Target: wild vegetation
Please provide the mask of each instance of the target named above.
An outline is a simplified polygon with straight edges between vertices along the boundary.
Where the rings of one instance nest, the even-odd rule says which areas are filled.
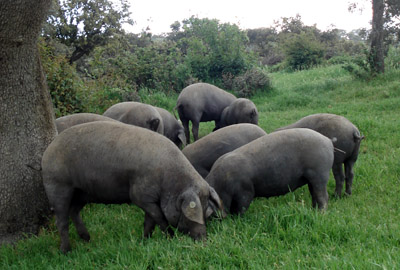
[[[171,32],[160,35],[153,35],[149,30],[139,34],[124,33],[122,26],[129,16],[126,1],[122,0],[119,7],[114,7],[108,0],[97,2],[92,0],[82,1],[69,0],[56,5],[43,28],[40,45],[44,66],[57,117],[76,112],[90,112],[101,113],[113,103],[132,100],[141,100],[140,91],[162,92],[167,94],[179,92],[188,85],[198,81],[211,83],[242,97],[250,97],[257,92],[267,92],[271,90],[271,83],[269,72],[303,70],[322,65],[342,63],[346,65],[347,70],[359,77],[370,77],[371,66],[368,60],[368,43],[369,31],[361,29],[348,32],[334,28],[322,31],[314,26],[306,26],[299,16],[278,20],[273,27],[266,28],[242,30],[238,26],[212,19],[193,17],[171,24]],[[398,44],[397,32],[389,32],[387,36],[387,48]],[[108,23],[102,25],[98,22],[103,20]]]
[[[86,243],[80,240],[73,226],[70,227],[73,251],[66,256],[59,253],[59,236],[53,221],[37,235],[19,242],[14,246],[3,246],[0,250],[0,268],[5,269],[85,269],[90,268],[127,269],[237,269],[241,268],[256,269],[266,268],[287,269],[307,269],[311,268],[326,269],[395,269],[400,267],[398,257],[400,246],[399,230],[400,216],[397,211],[400,201],[398,180],[400,176],[398,157],[400,153],[400,139],[398,132],[400,121],[400,70],[391,68],[385,74],[368,81],[356,80],[338,65],[290,73],[280,72],[270,74],[273,90],[267,93],[259,93],[252,97],[260,112],[260,126],[268,132],[313,113],[326,112],[343,115],[353,122],[367,138],[362,143],[359,158],[355,167],[355,177],[352,196],[341,198],[333,197],[335,185],[332,174],[328,186],[330,198],[327,211],[322,213],[312,208],[307,186],[285,196],[267,199],[256,199],[243,217],[229,217],[223,220],[212,220],[207,223],[208,239],[203,242],[195,242],[189,237],[178,232],[175,237],[169,238],[157,229],[152,238],[143,239],[143,210],[131,205],[88,205],[82,210],[83,218],[92,236],[91,243]],[[170,108],[176,102],[177,93],[165,94],[146,92],[147,101]],[[212,131],[213,123],[201,123],[201,137]]]

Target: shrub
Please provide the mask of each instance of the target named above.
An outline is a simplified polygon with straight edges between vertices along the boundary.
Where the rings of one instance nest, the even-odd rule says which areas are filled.
[[[223,74],[230,73],[236,76],[245,71],[256,64],[256,58],[254,54],[246,51],[246,45],[248,41],[247,35],[244,31],[240,30],[238,26],[227,23],[221,24],[218,20],[202,19],[192,17],[183,21],[183,31],[178,33],[183,37],[176,43],[183,55],[185,64],[191,71],[193,77],[205,82],[210,82],[216,84],[220,82]]]
[[[352,59],[353,60],[342,65],[342,68],[350,73],[354,78],[363,80],[367,80],[374,76],[374,74],[371,67],[371,64],[368,59],[369,59],[369,53],[367,49],[366,48],[363,55],[361,55],[357,56]]]
[[[88,112],[101,114],[107,109],[114,104],[121,102],[130,101],[141,101],[136,88],[136,85],[130,85],[124,80],[116,76],[111,74],[112,75],[105,75],[98,79],[94,80],[86,80],[86,84],[87,88],[82,98],[84,102],[86,109]]]
[[[301,70],[308,69],[319,64],[321,64],[324,58],[324,48],[321,42],[317,40],[315,36],[311,33],[302,32],[299,34],[291,34],[287,37],[283,47],[286,57],[285,63],[288,68],[292,70]]]
[[[271,89],[271,83],[270,79],[266,73],[266,72],[259,68],[253,68],[246,71],[243,75],[235,76],[229,73],[223,75],[223,80],[224,88],[233,90],[236,95],[240,97],[250,97],[256,93],[254,92],[261,91],[267,91]]]
[[[390,46],[388,52],[388,54],[385,60],[385,66],[390,69],[390,68],[395,69],[400,69],[400,46],[394,47],[396,46]]]
[[[77,73],[74,66],[71,66],[66,58],[62,55],[56,55],[54,46],[49,43],[46,43],[44,39],[40,39],[39,44],[39,49],[43,68],[46,75],[47,83],[52,100],[56,118],[65,115],[84,111],[84,107],[81,94],[84,90],[84,85]]]

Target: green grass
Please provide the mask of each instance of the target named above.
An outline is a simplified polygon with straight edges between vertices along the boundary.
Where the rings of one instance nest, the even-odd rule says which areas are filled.
[[[343,115],[356,124],[366,138],[362,143],[359,158],[356,164],[352,196],[339,199],[332,197],[335,185],[332,174],[328,187],[330,198],[327,212],[322,213],[312,208],[310,195],[306,186],[284,196],[267,199],[256,199],[243,217],[229,217],[223,220],[212,220],[207,224],[208,238],[205,242],[194,242],[187,236],[179,233],[173,238],[165,236],[158,228],[151,239],[142,239],[144,213],[138,207],[129,205],[87,205],[81,213],[92,238],[89,244],[80,240],[73,225],[70,233],[73,251],[66,255],[59,254],[59,236],[52,220],[48,229],[43,229],[39,236],[31,237],[17,243],[15,247],[7,246],[0,247],[0,269],[400,269],[400,216],[399,212],[400,198],[400,71],[391,71],[369,82],[355,81],[337,66],[292,73],[272,73],[274,89],[271,93],[257,95],[253,99],[260,112],[260,126],[268,132],[313,113],[326,112]],[[172,107],[177,96],[156,95],[156,103]],[[213,129],[213,123],[200,123],[200,137]]]

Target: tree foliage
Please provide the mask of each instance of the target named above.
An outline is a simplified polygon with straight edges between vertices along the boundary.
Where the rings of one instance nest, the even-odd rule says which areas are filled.
[[[129,18],[130,13],[128,9],[129,7],[127,0],[118,0],[119,6],[108,0],[56,0],[52,11],[47,21],[48,25],[45,29],[45,35],[52,38],[56,38],[60,42],[72,48],[72,52],[69,58],[69,62],[73,63],[85,55],[87,55],[93,51],[95,47],[105,45],[110,38],[114,35],[122,32],[122,23],[133,23]]]
[[[361,29],[348,32],[333,27],[325,31],[321,31],[314,25],[309,27],[303,23],[299,14],[298,16],[287,18],[282,18],[275,22],[274,27],[247,30],[249,41],[249,49],[258,53],[261,63],[270,66],[275,66],[279,69],[286,69],[287,68],[292,70],[309,68],[324,62],[333,58],[338,58],[342,56],[356,56],[363,52],[365,37],[365,31]],[[337,61],[334,59],[331,62]]]
[[[317,40],[315,36],[312,35],[312,33],[301,32],[301,33],[293,35],[286,39],[284,45],[284,50],[286,57],[285,59],[287,67],[293,70],[299,70],[308,69],[321,63],[324,58],[325,51],[322,43]]]
[[[177,40],[177,45],[185,56],[185,62],[192,71],[194,76],[198,79],[204,81],[217,81],[222,78],[222,74],[227,73],[237,75],[244,72],[257,62],[255,58],[251,54],[246,51],[246,46],[248,42],[248,38],[245,32],[240,30],[238,26],[227,23],[220,24],[218,20],[212,19],[200,19],[192,16],[192,17],[183,21],[183,31],[175,32],[171,38],[173,40]]]
[[[52,41],[53,47],[45,42],[42,37],[39,41],[39,50],[42,60],[44,73],[46,74],[48,88],[51,96],[56,117],[59,117],[64,115],[83,111],[82,102],[78,93],[82,92],[83,84],[81,79],[75,70],[75,68],[69,64],[65,56],[56,53],[56,47]]]
[[[301,16],[279,19],[272,28],[242,30],[236,25],[221,23],[215,19],[191,17],[182,21],[171,24],[171,32],[157,36],[146,30],[139,34],[131,34],[116,30],[102,43],[93,47],[90,54],[85,54],[76,64],[77,70],[66,68],[61,56],[70,56],[74,42],[62,35],[54,35],[54,39],[49,39],[50,35],[45,35],[46,46],[50,46],[53,55],[44,58],[52,63],[44,65],[50,69],[48,78],[55,106],[60,115],[83,110],[93,112],[101,112],[113,103],[121,101],[137,100],[144,95],[138,93],[150,93],[154,91],[171,92],[178,92],[189,84],[200,81],[210,83],[235,92],[241,96],[250,96],[258,90],[265,91],[271,88],[269,77],[263,66],[270,66],[269,70],[296,70],[309,68],[326,63],[365,63],[364,52],[369,33],[366,29],[360,29],[349,32],[332,27],[325,31],[319,30],[315,25],[309,26],[302,23]],[[77,33],[83,29],[83,21],[70,21],[71,27]],[[47,24],[43,33],[51,33]],[[58,26],[57,21],[53,21],[54,26]],[[55,89],[54,85],[63,85]],[[59,101],[66,103],[62,107]],[[67,0],[74,3],[78,0]],[[363,69],[370,66],[364,64]],[[64,8],[67,1],[63,1]],[[64,18],[73,18],[69,15]],[[64,43],[64,47],[58,45]]]
[[[400,40],[400,1],[396,0],[372,0],[372,29],[369,36],[370,48],[367,58],[370,74],[383,73],[385,69],[384,64],[384,57],[388,52],[390,46],[398,44]],[[349,7],[349,11],[353,11],[357,9],[364,10],[358,6],[360,6],[360,1],[350,3]]]

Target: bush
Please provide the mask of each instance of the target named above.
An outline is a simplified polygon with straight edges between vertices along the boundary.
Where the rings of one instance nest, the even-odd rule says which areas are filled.
[[[204,82],[209,82],[215,84],[219,84],[223,74],[231,73],[235,76],[245,71],[256,64],[257,61],[255,55],[245,50],[248,42],[247,34],[236,25],[232,25],[228,23],[222,24],[217,20],[203,19],[192,17],[183,21],[183,31],[178,33],[183,37],[177,43],[178,48],[180,49],[184,58],[184,62],[187,67],[192,73],[192,77]]]
[[[352,61],[346,63],[342,65],[342,68],[350,73],[354,78],[363,80],[367,80],[371,79],[374,75],[373,71],[372,70],[371,65],[368,59],[369,59],[369,53],[367,49],[365,49],[364,54],[359,56],[353,57]]]
[[[250,97],[258,91],[267,91],[271,89],[271,83],[270,79],[266,73],[266,72],[258,68],[252,68],[244,73],[243,75],[236,76],[236,77],[229,73],[223,75],[223,80],[224,88],[233,90],[235,94],[239,97]]]
[[[43,68],[46,75],[47,83],[51,96],[56,117],[60,117],[65,115],[84,111],[84,106],[82,102],[82,94],[84,91],[84,85],[77,73],[74,66],[70,65],[66,57],[62,55],[56,55],[55,50],[55,46],[53,46],[49,43],[46,43],[44,39],[40,39],[39,44],[39,49]]]
[[[343,55],[338,55],[340,56],[335,56],[331,58],[327,61],[327,64],[332,65],[346,64],[350,63],[354,61],[355,56]]]
[[[385,60],[385,66],[389,69],[400,69],[400,46],[394,47],[396,46],[390,46],[388,52],[388,54]]]
[[[315,36],[311,33],[302,32],[299,34],[291,34],[287,37],[283,47],[286,57],[285,63],[288,69],[295,70],[301,70],[308,69],[314,66],[321,64],[324,59],[324,48],[321,42],[317,40]]]
[[[108,74],[110,75],[105,75],[98,79],[94,80],[95,79],[86,80],[86,84],[87,88],[82,98],[84,102],[85,106],[87,112],[102,114],[103,112],[114,104],[121,102],[130,101],[141,101],[139,96],[135,85],[130,85],[124,80],[120,78],[113,74]]]

